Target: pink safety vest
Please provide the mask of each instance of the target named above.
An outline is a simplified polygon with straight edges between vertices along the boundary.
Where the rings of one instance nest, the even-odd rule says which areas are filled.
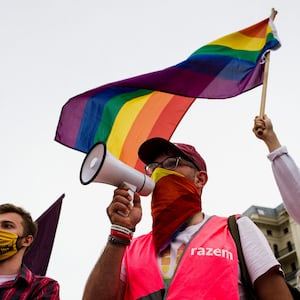
[[[168,290],[166,291],[153,246],[151,233],[136,238],[127,249],[124,257],[124,261],[127,277],[126,289],[124,299],[129,300],[143,299],[144,300],[156,300],[163,299],[172,300],[189,299],[193,300],[197,299],[210,300],[216,299],[223,300],[234,300],[239,299],[238,288],[238,261],[236,247],[228,228],[227,223],[227,218],[222,217],[212,216],[200,229],[186,247],[175,272]]]

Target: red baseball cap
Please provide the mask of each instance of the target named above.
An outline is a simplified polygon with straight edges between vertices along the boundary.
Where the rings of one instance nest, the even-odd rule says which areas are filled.
[[[164,138],[156,137],[145,141],[139,148],[138,153],[139,158],[147,165],[155,161],[155,160],[160,154],[165,153],[169,151],[173,151],[181,157],[191,162],[200,170],[206,171],[206,164],[204,160],[194,147],[190,145],[181,143],[172,143]]]

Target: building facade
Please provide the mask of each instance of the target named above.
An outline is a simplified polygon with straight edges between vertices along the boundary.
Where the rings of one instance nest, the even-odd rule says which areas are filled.
[[[299,279],[300,261],[300,226],[290,217],[282,204],[281,204],[275,208],[270,208],[258,206],[252,206],[245,211],[243,215],[246,215],[256,224],[266,237],[276,257],[281,264],[286,276],[287,281],[294,286],[300,287]]]

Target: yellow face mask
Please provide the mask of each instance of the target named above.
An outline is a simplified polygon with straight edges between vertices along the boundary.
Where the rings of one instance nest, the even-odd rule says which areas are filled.
[[[17,245],[18,235],[15,234],[10,232],[0,230],[0,261],[2,261],[16,254],[18,251]]]
[[[183,178],[183,175],[177,172],[170,170],[168,170],[163,168],[159,168],[159,167],[155,169],[152,174],[151,177],[156,184],[161,178],[172,174],[175,175],[182,176]]]

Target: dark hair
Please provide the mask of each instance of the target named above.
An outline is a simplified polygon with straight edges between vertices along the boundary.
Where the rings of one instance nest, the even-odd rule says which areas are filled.
[[[0,207],[0,214],[9,213],[14,213],[18,214],[22,217],[23,221],[22,223],[24,231],[22,236],[32,235],[34,240],[37,234],[38,227],[37,223],[33,221],[31,216],[30,213],[25,210],[21,207],[16,206],[13,204],[6,203],[8,204],[1,204]]]

